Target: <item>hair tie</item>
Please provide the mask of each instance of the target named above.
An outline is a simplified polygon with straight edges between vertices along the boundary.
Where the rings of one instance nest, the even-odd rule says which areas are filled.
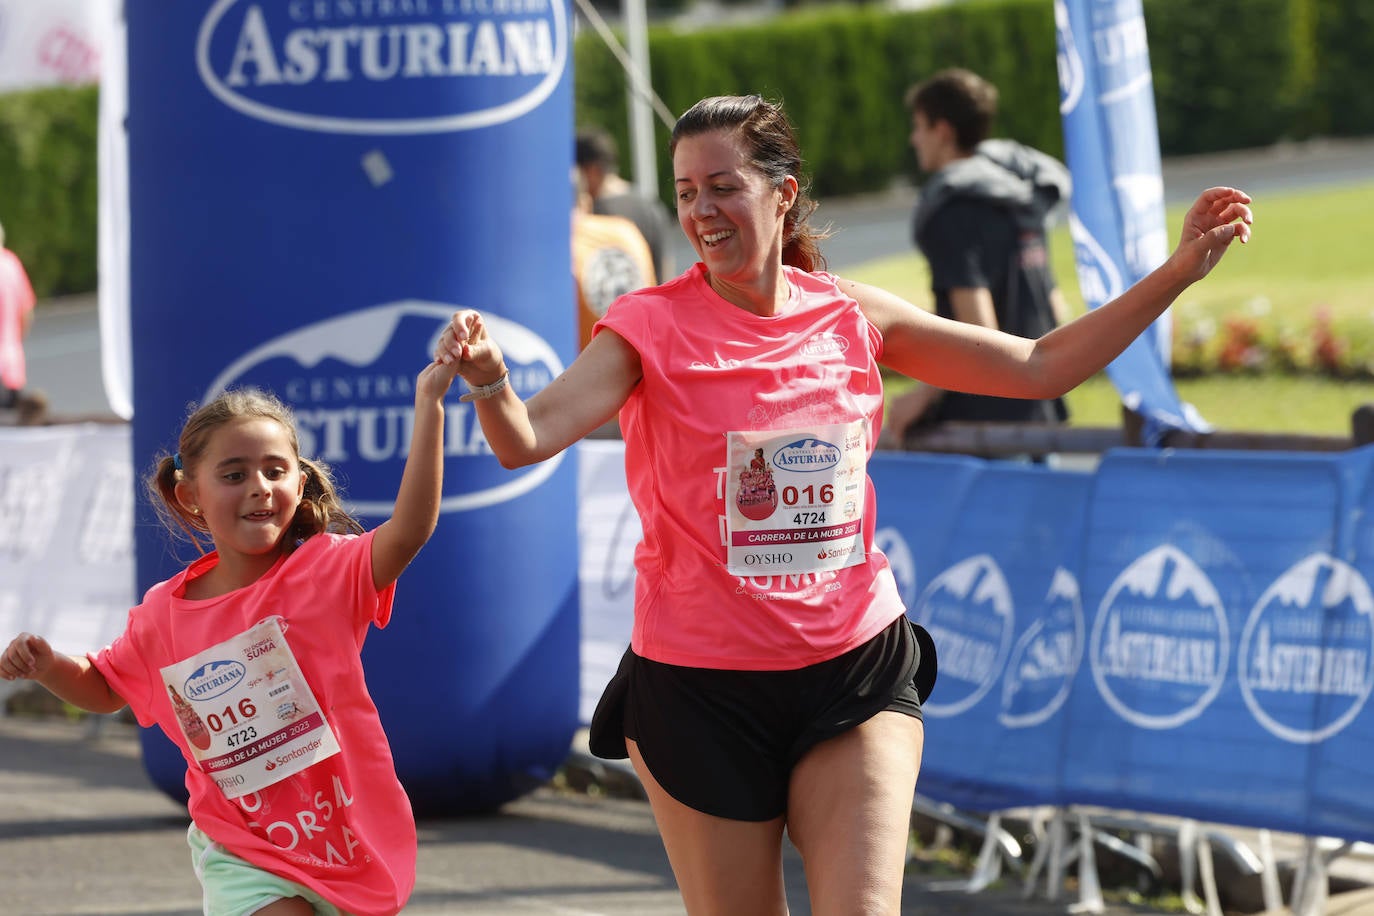
[[[174,469],[179,471],[184,469],[181,456],[179,452],[176,452],[173,457]]]

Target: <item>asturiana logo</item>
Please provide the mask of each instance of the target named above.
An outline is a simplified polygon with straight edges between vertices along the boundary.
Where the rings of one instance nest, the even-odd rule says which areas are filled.
[[[1054,11],[1058,44],[1057,62],[1060,87],[1060,109],[1062,114],[1067,114],[1077,107],[1082,97],[1085,86],[1085,69],[1083,61],[1075,43],[1069,11],[1065,0],[1054,0]]]
[[[885,527],[876,529],[874,537],[874,548],[887,558],[889,567],[896,582],[899,594],[907,607],[913,606],[917,596],[918,572],[916,560],[905,538],[899,529],[892,527]]]
[[[1070,215],[1070,231],[1074,246],[1081,292],[1085,300],[1093,307],[1104,303],[1120,295],[1125,287],[1121,273],[1113,259],[1076,215]]]
[[[183,696],[190,700],[201,701],[214,698],[230,690],[242,680],[246,673],[246,668],[242,663],[232,660],[224,660],[206,663],[195,670],[186,680],[183,685]]]
[[[1374,592],[1358,570],[1330,554],[1316,553],[1294,564],[1269,587],[1252,610],[1241,637],[1239,655],[1239,681],[1247,707],[1266,730],[1283,740],[1300,744],[1322,742],[1343,730],[1361,713],[1374,686]]]
[[[848,340],[844,337],[831,332],[822,332],[811,336],[802,346],[800,351],[803,356],[814,357],[842,354],[847,351],[849,344]]]
[[[212,381],[202,399],[208,401],[230,387],[254,385],[279,393],[293,408],[302,454],[323,460],[347,476],[350,509],[362,515],[390,515],[414,420],[413,372],[433,352],[439,336],[459,305],[415,300],[402,300],[335,315],[267,340],[232,361]],[[446,399],[447,425],[444,447],[446,460],[479,459],[447,474],[441,511],[464,511],[501,503],[538,488],[559,467],[564,454],[513,473],[500,469],[470,405],[458,401],[464,384],[457,382]],[[564,370],[554,348],[534,330],[484,309],[483,318],[490,333],[500,342],[509,368],[511,386],[523,397],[529,397]],[[462,485],[464,493],[447,492]]]
[[[1226,608],[1209,576],[1191,557],[1170,543],[1150,550],[1130,564],[1117,577],[1100,604],[1090,641],[1090,662],[1095,683],[1106,703],[1126,721],[1143,728],[1172,729],[1199,716],[1225,684],[1230,648]]]
[[[922,705],[926,714],[935,717],[951,717],[962,714],[977,705],[1001,677],[1010,651],[1015,623],[1015,611],[1010,587],[995,558],[988,554],[979,554],[960,561],[937,575],[924,590],[911,615],[914,620],[926,628],[939,648],[940,697]]]
[[[1039,725],[1057,712],[1067,699],[1081,662],[1085,639],[1085,623],[1078,582],[1072,573],[1059,566],[1054,572],[1039,615],[1021,636],[1013,648],[1003,680],[1002,705],[998,720],[1008,728],[1021,728]]]
[[[298,129],[357,134],[417,134],[473,129],[511,121],[536,108],[555,90],[567,66],[569,36],[563,0],[289,0],[277,3],[218,0],[202,20],[196,46],[197,68],[206,87],[226,105],[250,117]]]
[[[840,449],[834,445],[819,439],[801,439],[780,447],[775,453],[772,460],[775,467],[789,471],[809,472],[826,470],[837,465],[841,457]]]

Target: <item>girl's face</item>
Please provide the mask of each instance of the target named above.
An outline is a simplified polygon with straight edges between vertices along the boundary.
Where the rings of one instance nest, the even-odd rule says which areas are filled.
[[[177,484],[177,495],[183,506],[200,510],[221,559],[269,557],[273,562],[302,498],[304,478],[287,430],[277,421],[265,418],[242,418],[228,422],[211,433],[208,445],[189,478]]]
[[[713,276],[724,281],[747,282],[760,274],[770,262],[781,263],[783,216],[798,192],[795,179],[789,176],[780,187],[773,187],[765,175],[750,163],[736,131],[720,130],[681,138],[675,149],[673,158],[678,219],[682,229]]]

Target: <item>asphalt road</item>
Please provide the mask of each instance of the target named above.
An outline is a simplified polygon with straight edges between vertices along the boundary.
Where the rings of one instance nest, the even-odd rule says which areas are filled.
[[[185,837],[188,820],[184,808],[150,786],[141,766],[135,727],[110,720],[93,736],[87,726],[60,719],[0,718],[0,905],[5,916],[189,916],[200,913],[200,895]],[[417,886],[405,913],[414,916],[680,916],[684,911],[646,802],[600,797],[544,789],[510,803],[492,815],[420,821]],[[907,878],[901,914],[909,916],[1061,916],[1076,898],[1067,888],[1053,904],[1042,896],[1023,902],[1015,881],[976,895],[937,889],[935,880],[913,872]],[[800,858],[789,846],[784,869],[792,914],[808,915]],[[1120,906],[1106,909],[1108,916],[1149,913],[1154,910]]]

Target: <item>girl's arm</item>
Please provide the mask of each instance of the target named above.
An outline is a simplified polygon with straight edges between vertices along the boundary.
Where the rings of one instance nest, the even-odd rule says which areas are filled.
[[[112,690],[102,673],[87,658],[55,653],[46,640],[33,634],[22,633],[14,639],[0,656],[0,679],[11,681],[22,678],[34,680],[63,701],[88,711],[98,713],[111,713],[123,708],[126,701]]]
[[[884,337],[884,365],[940,388],[994,396],[1041,399],[1059,397],[1106,366],[1157,318],[1188,286],[1207,275],[1234,240],[1249,241],[1252,218],[1247,194],[1231,188],[1210,188],[1197,199],[1185,220],[1181,242],[1167,261],[1118,297],[1033,341],[981,327],[942,319],[877,288],[842,280],[840,287],[855,298]]]
[[[373,536],[372,569],[375,587],[382,589],[394,582],[431,536],[437,525],[442,494],[443,462],[444,398],[456,373],[454,367],[436,362],[425,367],[417,377],[415,397],[415,420],[408,454],[392,515],[377,528]]]
[[[628,398],[643,374],[638,354],[623,337],[609,330],[598,333],[564,372],[524,403],[509,385],[495,395],[473,401],[486,440],[504,467],[514,468],[536,463],[555,455],[612,418]],[[485,386],[499,381],[507,372],[499,346],[488,335],[480,315],[472,310],[456,313],[439,342],[436,358],[457,368],[471,386]]]

